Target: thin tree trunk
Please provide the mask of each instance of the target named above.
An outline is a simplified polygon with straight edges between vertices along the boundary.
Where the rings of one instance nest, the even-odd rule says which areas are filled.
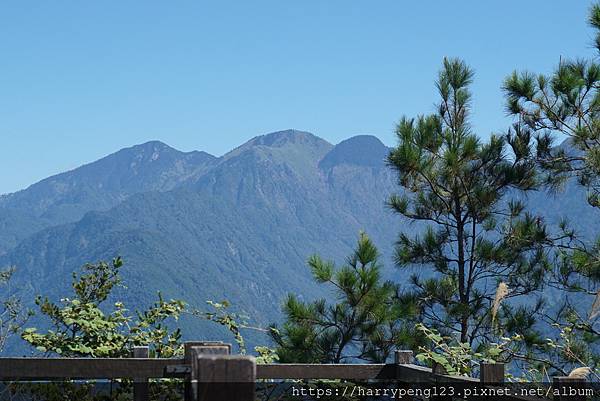
[[[465,311],[468,307],[468,294],[466,294],[465,285],[466,276],[465,271],[466,263],[464,237],[464,223],[462,219],[462,215],[460,205],[460,201],[458,195],[455,195],[455,216],[457,223],[458,255],[458,269],[459,301],[462,307],[460,319],[461,331],[460,342],[468,342],[468,312]]]

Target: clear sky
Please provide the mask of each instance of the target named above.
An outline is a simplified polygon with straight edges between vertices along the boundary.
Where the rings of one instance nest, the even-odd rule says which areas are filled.
[[[0,2],[0,194],[21,189],[40,179],[99,158],[121,148],[156,139],[183,151],[203,150],[218,156],[256,135],[289,128],[307,130],[334,143],[357,134],[374,134],[389,146],[395,143],[393,128],[400,116],[432,112],[437,98],[432,84],[444,56],[461,56],[476,70],[473,122],[477,132],[484,137],[507,127],[500,88],[503,78],[515,68],[547,73],[563,57],[591,57],[592,32],[585,23],[590,2],[579,0],[415,1],[388,0],[360,1],[311,0],[237,1],[32,1],[10,0]]]

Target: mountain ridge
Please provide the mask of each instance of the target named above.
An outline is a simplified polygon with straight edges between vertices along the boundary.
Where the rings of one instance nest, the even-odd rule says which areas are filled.
[[[327,293],[312,281],[306,263],[307,256],[317,253],[328,259],[341,263],[353,248],[359,231],[367,231],[379,248],[386,278],[403,279],[392,267],[394,241],[406,222],[386,208],[387,197],[398,190],[397,178],[384,160],[389,149],[374,136],[358,135],[334,145],[305,131],[285,130],[256,137],[220,157],[194,152],[180,152],[160,142],[153,141],[130,148],[119,157],[85,165],[98,171],[85,175],[84,191],[59,193],[62,197],[40,214],[27,214],[27,208],[0,207],[0,249],[0,266],[16,265],[15,286],[29,305],[36,295],[47,295],[56,300],[68,294],[70,274],[85,263],[121,256],[125,259],[124,277],[128,289],[119,289],[115,296],[133,309],[150,304],[160,289],[164,296],[188,300],[192,306],[201,307],[207,299],[219,301],[226,298],[260,326],[280,319],[280,302],[289,291],[307,299],[326,297]],[[528,195],[535,212],[544,212],[550,224],[566,213],[589,225],[600,223],[600,219],[586,205],[582,189],[571,182],[568,192],[552,199],[541,192]],[[190,339],[223,339],[225,333],[206,323],[185,318],[182,326]],[[44,201],[43,192],[22,192],[19,196],[32,196],[28,203]],[[110,183],[102,187],[112,191],[97,193],[98,183]],[[249,339],[250,344],[263,341],[254,337]],[[72,202],[61,205],[61,198]]]
[[[17,245],[0,256],[0,265],[17,265],[15,279],[26,300],[43,293],[57,300],[68,291],[68,283],[56,278],[67,277],[82,264],[121,255],[126,263],[124,276],[129,289],[120,295],[132,308],[149,303],[159,288],[165,296],[185,299],[200,307],[206,299],[220,300],[227,297],[235,305],[241,305],[246,313],[262,325],[278,320],[280,301],[288,291],[298,292],[308,298],[323,296],[322,289],[315,286],[305,265],[306,257],[315,252],[341,261],[352,248],[360,230],[367,230],[380,243],[390,238],[395,226],[389,216],[372,211],[382,209],[388,187],[394,184],[388,171],[380,169],[374,172],[361,166],[348,166],[334,171],[335,181],[322,174],[318,162],[336,147],[311,134],[288,130],[254,139],[220,158],[211,159],[211,168],[197,178],[168,190],[134,193],[106,210],[89,210],[77,220],[43,228],[21,240]],[[364,190],[354,194],[352,202],[341,202],[357,177]],[[183,324],[192,332],[213,333],[211,328],[197,322]]]

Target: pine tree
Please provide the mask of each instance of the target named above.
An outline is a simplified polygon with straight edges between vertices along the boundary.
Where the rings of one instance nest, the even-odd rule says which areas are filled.
[[[284,304],[285,321],[281,328],[273,327],[270,334],[277,345],[276,352],[281,362],[330,363],[338,363],[353,359],[383,362],[388,358],[395,347],[400,344],[419,343],[419,339],[413,336],[414,322],[409,323],[409,316],[415,316],[414,303],[408,298],[398,299],[397,286],[391,282],[382,280],[378,251],[366,234],[361,233],[356,250],[348,259],[346,264],[339,268],[332,262],[324,260],[317,255],[311,256],[308,261],[315,281],[322,284],[329,284],[335,293],[336,303],[330,304],[324,299],[304,303],[291,293]]]
[[[506,96],[507,111],[518,119],[519,124],[530,128],[538,134],[538,158],[546,174],[547,183],[556,187],[573,175],[577,176],[580,183],[589,189],[589,201],[592,206],[600,208],[600,65],[592,60],[561,60],[556,69],[548,75],[514,71],[505,81],[503,87]],[[594,5],[590,11],[589,24],[597,30],[595,46],[600,54],[600,5]],[[558,134],[569,139],[569,147],[561,146],[554,146]]]
[[[587,191],[587,200],[592,207],[600,208],[600,64],[593,60],[561,60],[551,74],[536,74],[529,72],[514,72],[506,78],[503,88],[505,93],[508,112],[514,116],[518,124],[532,130],[538,136],[537,158],[541,171],[545,176],[545,182],[552,190],[559,190],[568,179],[576,179]],[[582,365],[594,367],[600,365],[600,356],[592,344],[600,344],[600,330],[597,326],[600,321],[600,239],[578,238],[576,232],[563,221],[558,229],[564,233],[567,240],[556,244],[556,263],[547,283],[560,291],[563,302],[561,306],[544,317],[561,331],[549,344],[559,352],[555,357],[557,365],[562,364],[568,369]],[[591,7],[588,22],[596,32],[594,45],[600,55],[600,5],[596,4]],[[589,301],[589,310],[585,312],[580,305],[585,294]],[[556,146],[556,139],[569,139],[565,145]]]
[[[485,143],[473,133],[469,121],[471,106],[470,85],[475,74],[462,60],[445,58],[436,84],[441,100],[435,114],[413,118],[402,117],[396,129],[398,144],[390,153],[388,162],[398,175],[398,180],[403,192],[390,198],[390,207],[415,226],[399,235],[395,257],[398,268],[417,270],[411,278],[411,288],[420,303],[425,323],[472,346],[491,341],[499,326],[509,327],[513,332],[520,332],[531,342],[539,341],[534,330],[535,321],[531,318],[531,309],[539,308],[540,304],[512,307],[508,299],[535,295],[542,285],[547,264],[545,246],[549,240],[543,220],[526,212],[525,206],[518,198],[518,193],[537,189],[538,184],[533,156],[533,139],[529,130],[517,125],[503,135],[493,135]]]

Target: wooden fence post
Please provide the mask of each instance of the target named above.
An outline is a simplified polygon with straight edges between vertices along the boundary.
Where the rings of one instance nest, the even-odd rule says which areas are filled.
[[[226,400],[245,401],[255,401],[256,363],[255,358],[250,356],[230,355],[221,355],[196,353],[199,349],[195,346],[192,351],[197,354],[195,356],[196,363],[192,366],[196,371],[195,375],[198,381],[197,391],[197,399],[203,401],[222,401]]]
[[[218,355],[228,355],[231,351],[231,345],[218,341],[193,341],[184,343],[184,363],[191,366],[191,371],[189,379],[184,383],[184,401],[200,401],[198,398],[198,379],[197,375],[198,371],[197,364],[197,355],[203,354]]]
[[[411,364],[414,362],[414,356],[413,351],[407,350],[396,350],[394,353],[394,361],[396,365],[400,365]],[[400,383],[397,384],[398,388],[407,389],[411,387],[410,383],[404,381],[402,377],[401,378],[402,374],[399,370],[398,366],[396,366],[396,370],[395,377]],[[406,396],[405,399],[408,401],[412,401],[414,398],[410,396]]]
[[[149,392],[149,385],[148,378],[134,378],[133,391],[133,397],[134,401],[150,401]],[[133,346],[133,358],[149,358],[149,346]]]
[[[394,355],[395,357],[395,364],[412,364],[413,362],[414,357],[413,355],[413,351],[407,350],[396,350]]]
[[[480,363],[480,382],[488,384],[500,383],[504,383],[505,369],[505,365],[502,363]]]

